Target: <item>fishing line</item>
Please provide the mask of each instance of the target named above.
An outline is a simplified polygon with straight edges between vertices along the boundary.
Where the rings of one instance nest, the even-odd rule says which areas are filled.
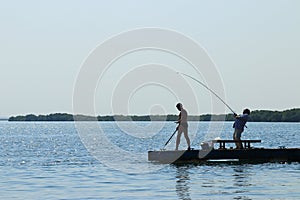
[[[200,81],[193,77],[187,74],[181,72],[177,72],[177,73],[185,76],[190,78],[200,84],[216,96],[228,109],[230,109],[233,114],[237,114],[235,112],[223,99],[211,89],[206,85]]]

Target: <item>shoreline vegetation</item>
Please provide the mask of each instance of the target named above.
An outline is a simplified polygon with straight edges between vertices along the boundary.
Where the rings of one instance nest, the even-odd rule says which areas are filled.
[[[23,116],[13,116],[8,119],[8,121],[176,121],[179,117],[176,115],[143,115],[139,116],[135,115],[129,116],[120,115],[108,116],[98,116],[96,117],[84,115],[75,115],[64,113],[53,113],[55,114],[43,115],[35,115],[31,114]],[[291,109],[282,111],[258,110],[254,110],[256,111],[251,112],[250,119],[247,121],[254,122],[300,122],[300,108]],[[234,121],[234,117],[233,114],[221,114],[219,115],[213,114],[198,115],[200,116],[193,115],[189,116],[189,121]]]

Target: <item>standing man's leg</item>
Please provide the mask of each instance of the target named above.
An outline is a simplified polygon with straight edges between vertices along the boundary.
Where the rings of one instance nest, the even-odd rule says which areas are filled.
[[[179,150],[178,149],[180,143],[180,139],[183,131],[181,127],[179,125],[177,136],[176,142],[176,146],[175,150]]]
[[[188,130],[186,127],[184,131],[184,136],[186,140],[188,147],[188,151],[190,148],[190,140],[188,134]]]

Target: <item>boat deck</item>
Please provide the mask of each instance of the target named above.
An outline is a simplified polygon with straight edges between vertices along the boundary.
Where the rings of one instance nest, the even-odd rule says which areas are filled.
[[[235,160],[242,162],[272,162],[276,161],[281,162],[300,162],[300,148],[281,148],[277,149],[259,148],[253,148],[251,149],[223,149],[201,150],[179,151],[148,151],[148,161],[154,161],[162,163],[169,163],[192,162],[203,162],[212,160],[216,161],[219,160],[223,161],[226,160],[230,161]]]
[[[236,161],[245,163],[246,162],[252,163],[261,162],[300,162],[300,148],[287,148],[283,147],[277,148],[254,148],[249,145],[252,143],[260,142],[260,140],[248,140],[240,141],[245,143],[244,149],[235,149],[231,148],[226,150],[225,144],[235,142],[234,140],[215,140],[214,143],[219,143],[219,149],[215,149],[212,147],[206,149],[196,150],[181,150],[177,151],[171,150],[148,151],[148,160],[161,163],[185,163],[190,162],[195,163],[213,161],[230,161],[234,160]]]

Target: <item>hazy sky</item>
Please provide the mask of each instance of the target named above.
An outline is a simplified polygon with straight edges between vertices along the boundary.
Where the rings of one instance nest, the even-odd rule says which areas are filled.
[[[74,85],[83,62],[99,44],[118,33],[138,28],[149,27],[157,27],[175,30],[193,39],[205,48],[207,52],[217,67],[224,85],[227,103],[239,113],[245,106],[253,110],[262,109],[281,110],[300,106],[299,78],[300,70],[300,0],[261,0],[177,1],[173,0],[159,1],[84,1],[68,0],[60,1],[12,1],[1,1],[0,14],[0,57],[0,89],[1,93],[0,116],[6,116],[31,113],[42,114],[57,112],[73,113],[72,102]],[[152,85],[137,92],[128,102],[128,109],[130,114],[169,113],[177,113],[175,106],[177,99],[168,94],[168,89],[160,89]],[[168,63],[181,63],[175,59],[163,53],[158,55],[154,52],[142,52],[134,55],[129,55],[120,60],[105,78],[113,81],[116,76],[121,77],[124,70],[121,66],[126,64],[131,66],[144,63],[135,61],[135,56],[146,64],[154,61],[166,59]],[[202,105],[200,111],[195,111],[190,105],[185,105],[190,113],[194,114],[211,113],[210,94],[200,86],[189,81]],[[96,114],[111,114],[115,112],[106,104],[110,99],[103,99],[102,93],[108,92],[112,89],[107,87],[107,91],[97,91],[95,97]],[[98,89],[104,88],[98,85]]]

